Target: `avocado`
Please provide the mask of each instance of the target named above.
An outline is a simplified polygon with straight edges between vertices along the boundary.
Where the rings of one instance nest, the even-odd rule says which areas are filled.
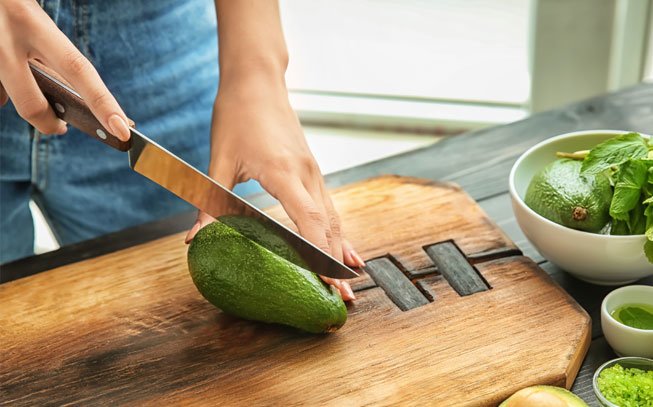
[[[246,237],[256,242],[270,251],[303,268],[308,269],[307,265],[294,248],[287,244],[285,240],[260,221],[254,218],[240,215],[225,215],[219,217],[219,221],[235,229]]]
[[[499,405],[499,407],[531,407],[535,406],[542,407],[587,407],[588,405],[580,398],[566,389],[559,387],[542,385],[538,385],[525,388],[518,391]]]
[[[610,220],[609,211],[612,195],[612,190],[608,176],[602,173],[594,175],[581,175],[582,161],[567,159],[559,159],[548,165],[533,177],[528,187],[524,201],[529,207],[542,216],[554,222],[570,228],[596,233],[600,232]]]
[[[201,229],[191,242],[188,252],[188,265],[192,280],[202,295],[211,303],[226,313],[246,319],[287,325],[312,333],[332,332],[343,326],[347,318],[347,310],[343,301],[335,288],[326,284],[314,273],[306,269],[299,255],[279,237],[256,219],[242,216],[225,216]],[[238,231],[229,225],[238,225]]]

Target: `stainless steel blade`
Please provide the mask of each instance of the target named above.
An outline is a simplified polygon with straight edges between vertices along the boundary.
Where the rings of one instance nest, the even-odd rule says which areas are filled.
[[[168,190],[197,208],[216,218],[225,215],[241,215],[254,217],[273,230],[297,251],[314,273],[332,278],[345,279],[357,277],[358,274],[293,231],[276,221],[229,190],[179,158],[136,130],[131,129],[132,145],[129,151],[129,161],[132,169]]]

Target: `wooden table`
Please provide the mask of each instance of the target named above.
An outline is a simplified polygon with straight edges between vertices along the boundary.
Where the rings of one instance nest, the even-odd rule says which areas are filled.
[[[592,405],[598,405],[592,393],[591,378],[596,368],[605,361],[615,357],[601,333],[600,304],[604,296],[614,288],[597,286],[577,280],[542,258],[521,233],[512,213],[508,191],[508,176],[510,168],[519,155],[531,146],[544,139],[570,131],[592,129],[623,129],[653,134],[653,85],[642,84],[619,92],[591,99],[555,110],[534,115],[522,121],[452,137],[428,147],[335,173],[326,177],[328,186],[335,187],[382,174],[394,174],[455,182],[463,187],[513,240],[525,254],[533,259],[589,313],[593,320],[592,344],[572,390]],[[105,254],[187,229],[194,220],[194,213],[185,213],[175,217],[136,227],[63,248],[56,251],[16,261],[1,267],[0,283],[48,270],[54,267]],[[252,202],[261,207],[269,206],[274,203],[267,194],[250,197]],[[638,283],[653,285],[653,276]]]

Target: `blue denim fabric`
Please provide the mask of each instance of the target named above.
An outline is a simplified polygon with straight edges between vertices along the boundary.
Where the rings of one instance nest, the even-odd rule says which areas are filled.
[[[208,165],[211,112],[218,85],[217,31],[213,2],[209,0],[164,0],[154,1],[132,0],[41,0],[41,4],[61,29],[91,61],[128,116],[136,122],[137,128],[197,168],[206,172]],[[0,109],[0,263],[33,254],[33,227],[28,205],[30,196],[40,205],[61,245],[69,244],[191,209],[185,202],[129,169],[127,155],[112,149],[72,128],[63,136],[42,135],[21,119],[11,104]],[[242,195],[260,189],[256,183],[237,186],[236,192]]]

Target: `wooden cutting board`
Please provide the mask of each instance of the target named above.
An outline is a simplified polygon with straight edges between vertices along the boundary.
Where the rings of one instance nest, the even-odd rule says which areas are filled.
[[[307,335],[289,328],[245,321],[224,315],[199,296],[188,274],[183,233],[56,269],[0,286],[0,405],[96,404],[309,405],[495,405],[520,388],[538,383],[570,387],[589,345],[591,321],[587,314],[534,263],[523,256],[471,198],[457,186],[397,177],[380,177],[334,191],[333,197],[349,238],[368,263],[368,272],[353,283],[358,300],[349,305],[349,321],[340,331],[329,335]],[[270,212],[282,218],[282,211],[273,208]]]

